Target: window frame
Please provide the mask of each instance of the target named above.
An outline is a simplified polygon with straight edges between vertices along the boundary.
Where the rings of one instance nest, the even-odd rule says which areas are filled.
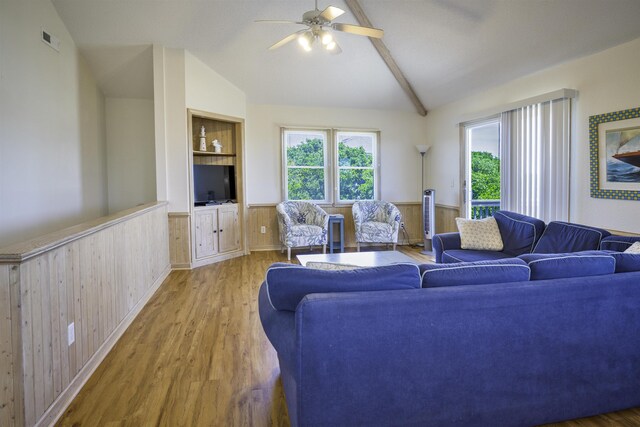
[[[353,204],[354,200],[340,200],[339,195],[339,176],[340,168],[338,162],[338,134],[346,133],[361,134],[374,134],[373,160],[374,186],[374,200],[380,200],[381,167],[380,162],[381,133],[379,130],[367,129],[304,126],[281,126],[281,164],[282,200],[295,200],[288,198],[288,182],[287,141],[286,137],[289,133],[320,132],[326,134],[325,149],[324,175],[325,183],[325,200],[304,200],[322,205],[335,206],[347,206]]]
[[[302,128],[294,127],[281,127],[282,153],[282,182],[283,200],[289,200],[298,201],[298,199],[290,199],[288,192],[288,184],[289,168],[294,168],[301,169],[305,168],[312,169],[324,169],[324,199],[314,200],[299,200],[302,201],[307,201],[322,204],[329,204],[332,198],[331,190],[332,186],[329,163],[331,158],[330,147],[332,138],[331,129],[307,127]],[[287,135],[290,133],[306,133],[304,132],[315,133],[324,133],[324,145],[323,149],[324,161],[324,166],[289,166],[287,160]]]
[[[334,205],[339,205],[352,204],[356,201],[361,200],[380,200],[380,160],[380,148],[380,131],[364,130],[340,129],[334,129],[333,145],[334,155],[333,164],[335,165],[333,173],[334,177]],[[339,163],[339,143],[341,134],[349,134],[362,136],[367,135],[373,136],[373,161],[371,167],[341,167]],[[340,173],[341,169],[360,169],[373,170],[374,180],[373,199],[342,199],[340,192]]]

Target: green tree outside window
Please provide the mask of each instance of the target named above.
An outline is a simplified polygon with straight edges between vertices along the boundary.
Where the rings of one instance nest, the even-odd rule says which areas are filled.
[[[500,200],[500,159],[488,152],[471,152],[471,166],[472,200]]]

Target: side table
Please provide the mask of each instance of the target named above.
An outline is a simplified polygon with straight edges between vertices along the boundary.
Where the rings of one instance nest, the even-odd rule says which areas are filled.
[[[344,253],[344,216],[341,214],[332,214],[329,218],[328,229],[328,240],[329,252],[332,253],[334,252],[334,246],[337,250],[337,245],[339,244],[340,251]],[[334,224],[337,224],[339,227],[339,234],[340,238],[339,242],[334,242],[333,237],[334,228]]]

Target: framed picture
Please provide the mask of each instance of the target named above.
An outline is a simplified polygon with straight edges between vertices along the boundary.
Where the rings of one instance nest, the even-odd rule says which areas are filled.
[[[590,163],[590,189],[591,197],[600,198],[626,200],[640,200],[640,107],[632,109],[592,116],[589,117]]]

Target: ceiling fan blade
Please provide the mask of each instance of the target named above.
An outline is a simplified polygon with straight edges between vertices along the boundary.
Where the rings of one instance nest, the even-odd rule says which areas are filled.
[[[256,20],[254,22],[259,23],[263,23],[282,24],[304,24],[301,22],[286,20]]]
[[[335,30],[375,38],[382,38],[384,34],[384,30],[373,28],[353,25],[340,23],[334,23],[330,25]]]
[[[305,28],[305,30],[301,30],[291,34],[285,37],[271,46],[270,46],[268,50],[274,50],[290,42],[296,38],[298,37],[298,35],[308,30],[306,30]]]
[[[320,14],[319,16],[328,21],[332,21],[333,20],[345,13],[345,11],[339,8],[333,6],[329,6],[323,10]]]

